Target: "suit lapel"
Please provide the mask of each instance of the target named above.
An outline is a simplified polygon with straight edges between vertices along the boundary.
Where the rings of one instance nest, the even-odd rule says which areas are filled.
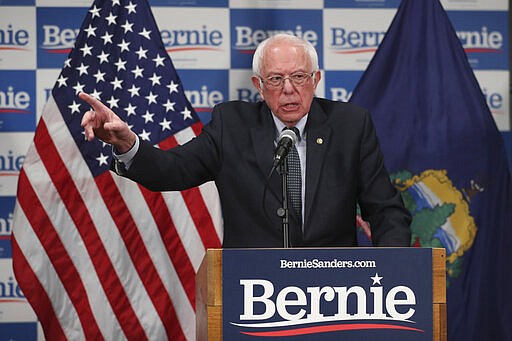
[[[332,129],[326,124],[327,116],[318,103],[313,101],[310,112],[308,116],[307,128],[307,151],[305,209],[305,226],[308,226],[312,205],[321,176],[321,172],[326,154],[328,143],[330,140]],[[259,114],[260,118],[255,125],[251,127],[250,132],[258,165],[263,177],[267,179],[272,166],[273,155],[275,147],[274,143],[275,137],[275,126],[269,108],[265,105],[263,105]],[[269,181],[270,192],[274,195],[277,200],[281,200],[281,181],[277,170],[272,176]],[[302,241],[302,233],[297,232],[300,228],[290,226],[292,244],[301,245]],[[295,225],[293,217],[289,224]]]
[[[271,170],[275,146],[274,144],[275,136],[275,124],[272,118],[270,110],[267,105],[263,105],[259,114],[260,116],[258,123],[251,127],[251,136],[257,161],[263,177],[267,180]],[[301,228],[298,224],[296,217],[290,211],[289,230],[290,242],[292,246],[300,246],[303,242],[302,232]],[[269,193],[274,196],[277,201],[281,203],[282,199],[281,187],[281,178],[278,170],[276,170],[268,181]]]
[[[250,132],[256,158],[260,169],[264,178],[267,179],[271,170],[275,145],[274,147],[275,133],[275,126],[269,109],[266,105],[262,105],[259,115],[261,116],[257,124],[251,127]],[[279,201],[281,197],[279,191],[280,187],[280,179],[276,171],[269,180],[271,193],[272,192]]]
[[[317,102],[313,101],[310,112],[308,116],[307,127],[307,153],[306,176],[305,209],[305,226],[309,226],[309,219],[311,212],[313,201],[315,197],[321,176],[321,170],[323,166],[332,132],[332,128],[327,124],[327,116],[323,110]]]

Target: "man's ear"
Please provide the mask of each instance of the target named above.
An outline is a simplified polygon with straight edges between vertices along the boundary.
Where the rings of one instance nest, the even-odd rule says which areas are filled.
[[[316,90],[316,88],[321,78],[321,71],[317,70],[319,71],[315,71],[314,78],[314,85],[313,85]]]
[[[262,100],[264,100],[264,98],[262,90],[262,83],[260,78],[256,76],[253,75],[251,78],[252,82],[254,86],[258,91]]]

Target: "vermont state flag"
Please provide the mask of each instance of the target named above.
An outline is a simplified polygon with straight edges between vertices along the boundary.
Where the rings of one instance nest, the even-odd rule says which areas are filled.
[[[401,192],[406,205],[413,215],[411,245],[426,247],[444,247],[447,252],[447,301],[448,335],[449,341],[512,340],[512,187],[504,145],[463,49],[447,16],[438,0],[403,0],[383,41],[352,95],[351,102],[367,108],[371,111],[384,154],[386,165],[396,186]]]

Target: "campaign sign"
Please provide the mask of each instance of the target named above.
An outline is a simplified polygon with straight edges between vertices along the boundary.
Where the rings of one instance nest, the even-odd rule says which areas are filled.
[[[475,70],[508,70],[509,66],[509,45],[507,36],[508,32],[507,12],[487,11],[482,12],[478,11],[449,11],[447,14],[467,55],[471,67]]]
[[[363,0],[365,1],[357,0],[347,0],[343,1],[335,0],[325,0],[324,4],[325,8],[398,8],[400,4],[401,0]]]
[[[223,301],[223,340],[252,340],[256,337],[268,338],[293,336],[295,340],[408,340],[433,340],[432,277],[432,248],[356,248],[352,249],[286,249],[250,250],[224,249],[222,255],[223,272],[222,279]]]
[[[17,131],[30,132],[35,130],[36,124],[35,106],[36,102],[35,95],[35,71],[27,70],[0,70],[0,132],[15,132]]]
[[[317,50],[320,68],[322,68],[323,54],[322,14],[322,10],[281,10],[231,9],[230,15],[231,23],[231,68],[251,69],[252,65],[252,57],[258,45],[264,40],[269,37],[279,33],[286,33],[294,35],[310,42]]]
[[[149,0],[149,4],[152,6],[168,6],[189,7],[227,7],[229,2],[228,0]]]
[[[37,340],[37,322],[0,322],[0,335],[2,335],[2,340]]]
[[[332,100],[339,101],[348,102],[356,86],[364,72],[365,71],[326,71],[325,74],[326,97]]]
[[[203,123],[208,123],[211,118],[211,113],[214,106],[222,102],[227,101],[228,97],[228,71],[224,70],[180,70],[179,72],[183,85],[185,94]]]
[[[59,7],[55,8],[49,7],[41,7],[37,9],[37,39],[38,43],[37,50],[37,64],[38,68],[61,68],[64,64],[64,62],[74,45],[75,41],[80,29],[80,25],[87,13],[88,8],[84,7],[76,8],[71,8]]]
[[[0,196],[0,258],[11,258],[12,256],[11,238],[12,230],[13,213],[15,201],[15,197]]]

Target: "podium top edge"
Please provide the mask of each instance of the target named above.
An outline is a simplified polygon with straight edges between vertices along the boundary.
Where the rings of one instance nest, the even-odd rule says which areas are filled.
[[[425,247],[300,247],[296,248],[208,248],[207,251],[212,251],[235,250],[281,250],[279,251],[288,250],[317,250],[315,249],[322,250],[376,250],[385,249],[389,250],[398,249],[419,249],[423,250],[427,249],[434,250],[445,250],[445,248]]]

